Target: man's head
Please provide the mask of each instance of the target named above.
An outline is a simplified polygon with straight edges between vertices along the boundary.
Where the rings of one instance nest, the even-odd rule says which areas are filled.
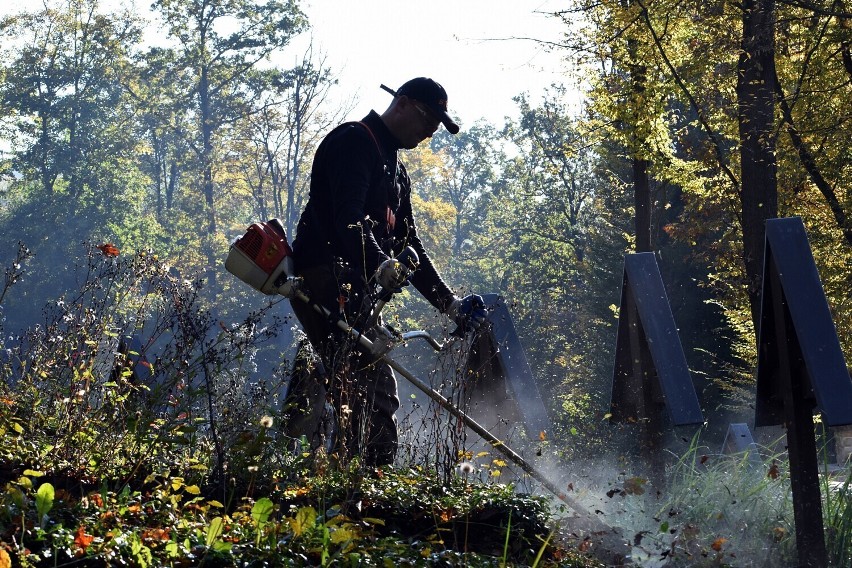
[[[427,138],[431,137],[442,123],[451,134],[456,134],[460,129],[447,113],[447,94],[442,86],[431,78],[418,77],[403,84],[398,90],[394,91],[383,85],[381,87],[393,95],[394,99],[386,112],[382,115],[391,130],[406,148],[413,148]]]

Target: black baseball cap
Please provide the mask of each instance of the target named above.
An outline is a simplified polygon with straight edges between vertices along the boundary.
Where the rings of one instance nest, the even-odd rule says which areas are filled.
[[[398,90],[394,91],[385,85],[381,85],[382,88],[394,96],[405,96],[418,101],[424,104],[437,116],[448,131],[452,134],[458,133],[459,127],[447,113],[447,94],[444,88],[438,83],[431,78],[419,77],[408,81],[401,86]]]

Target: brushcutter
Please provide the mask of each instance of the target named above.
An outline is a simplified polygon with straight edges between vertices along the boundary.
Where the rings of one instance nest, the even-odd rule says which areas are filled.
[[[413,339],[425,339],[437,352],[445,349],[448,344],[441,344],[425,331],[399,332],[386,325],[378,324],[379,312],[394,293],[392,285],[380,287],[379,298],[368,320],[372,328],[356,330],[340,317],[335,320],[337,327],[360,344],[365,351],[382,360],[417,388],[486,441],[505,457],[519,467],[565,503],[587,522],[590,530],[604,533],[614,531],[549,480],[534,466],[446,398],[389,356],[389,351],[398,344]],[[232,244],[225,265],[227,270],[256,290],[269,295],[278,295],[304,302],[326,318],[332,317],[328,309],[312,301],[301,288],[302,282],[294,273],[292,254],[283,225],[276,218],[267,222],[253,223],[246,233]],[[400,282],[409,271],[416,269],[417,255],[411,250],[382,265],[376,277],[379,282]],[[369,329],[376,330],[373,341],[363,333]],[[382,271],[396,271],[396,274],[382,274]]]

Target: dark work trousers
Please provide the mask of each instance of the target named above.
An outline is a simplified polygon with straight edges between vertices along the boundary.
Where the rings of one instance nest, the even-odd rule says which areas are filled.
[[[360,351],[352,338],[347,336],[329,319],[301,300],[293,299],[291,303],[294,312],[326,370],[325,385],[327,396],[335,408],[338,422],[337,451],[344,458],[359,455],[367,466],[392,465],[396,455],[398,443],[397,423],[395,414],[400,405],[394,373],[386,363]],[[303,289],[310,299],[335,313],[339,311],[339,285],[330,267],[318,266],[305,269],[300,275],[304,282]]]

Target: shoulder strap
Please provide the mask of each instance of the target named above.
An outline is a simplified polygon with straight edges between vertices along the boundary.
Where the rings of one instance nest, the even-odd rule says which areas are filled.
[[[379,154],[383,156],[383,153],[381,147],[377,138],[373,132],[370,128],[365,122],[361,121],[357,121],[352,124],[358,124],[362,126],[367,132],[370,136],[374,142],[379,153]]]

